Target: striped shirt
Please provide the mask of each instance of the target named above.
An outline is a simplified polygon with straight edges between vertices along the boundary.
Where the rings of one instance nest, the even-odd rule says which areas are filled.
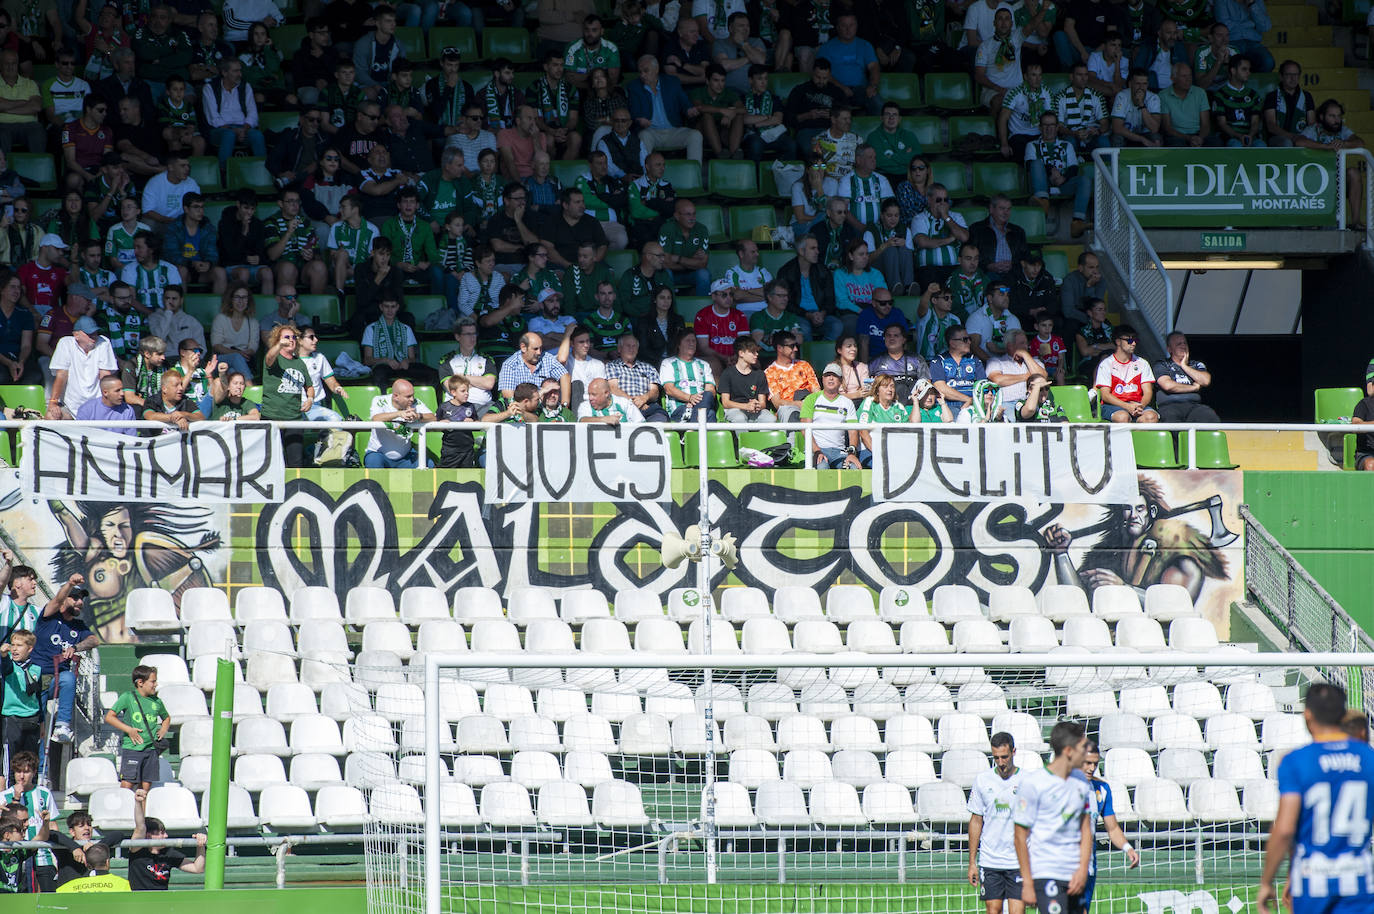
[[[1008,126],[1010,136],[1035,136],[1039,134],[1039,122],[1041,114],[1054,109],[1055,105],[1053,97],[1049,91],[1042,86],[1039,90],[1032,90],[1027,83],[1022,84],[1008,91],[1002,104],[1010,111]]]
[[[1070,131],[1099,124],[1107,115],[1106,103],[1098,93],[1091,89],[1085,89],[1081,97],[1076,96],[1071,87],[1058,94],[1055,100],[1055,109],[1061,124]]]
[[[863,224],[873,224],[878,222],[881,201],[894,194],[887,178],[876,172],[865,178],[854,172],[838,180],[836,196],[850,199],[850,212]]]
[[[35,631],[40,608],[31,603],[21,605],[17,603],[9,593],[0,595],[0,629],[5,633],[16,630]]]
[[[955,212],[950,213],[948,219],[935,217],[929,210],[916,215],[909,232],[907,246],[916,250],[917,267],[934,267],[955,266],[958,261],[958,252],[960,245],[956,243],[930,248],[920,248],[916,242],[917,235],[925,235],[932,238],[954,238],[948,227],[951,223],[966,229],[967,225],[962,216]]]

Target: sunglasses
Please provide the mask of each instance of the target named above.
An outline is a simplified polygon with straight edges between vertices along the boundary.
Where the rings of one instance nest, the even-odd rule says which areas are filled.
[[[189,353],[193,353],[198,355],[203,354],[204,350],[200,348],[194,348],[190,349],[185,349],[179,350],[184,354]]]
[[[292,334],[284,334],[279,338],[284,341],[289,340],[295,340],[298,338]]]
[[[292,301],[296,300],[298,296],[294,294],[283,294],[281,297],[285,300]]]
[[[1133,336],[1123,336],[1117,338],[1124,343],[1132,344],[1136,344],[1138,341],[1137,337]]]
[[[442,55],[446,57],[457,58],[461,57],[461,49],[455,46],[448,46],[442,49]]]

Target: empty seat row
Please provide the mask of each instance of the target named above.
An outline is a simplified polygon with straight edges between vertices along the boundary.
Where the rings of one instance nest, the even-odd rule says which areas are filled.
[[[1099,744],[1103,750],[1120,747],[1150,750],[1171,748],[1197,750],[1235,748],[1251,750],[1266,749],[1286,749],[1309,742],[1302,715],[1273,712],[1263,719],[1260,737],[1256,737],[1254,720],[1248,715],[1228,711],[1205,718],[1205,728],[1190,714],[1167,713],[1156,716],[1148,727],[1143,717],[1130,713],[1118,712],[1101,717],[1099,727]]]
[[[262,791],[255,807],[249,792],[240,785],[230,783],[227,827],[237,830],[265,827],[277,831],[314,830],[321,827],[334,831],[357,832],[370,821],[367,800],[358,788],[342,784],[329,785],[319,790],[312,805],[309,794],[299,786],[284,783],[271,785]],[[207,819],[208,790],[202,792],[198,804],[194,792],[179,783],[154,787],[148,794],[146,815],[161,819],[171,833],[186,833],[202,829]],[[134,825],[134,792],[116,786],[98,789],[90,796],[89,809],[97,828],[106,831],[131,831]]]

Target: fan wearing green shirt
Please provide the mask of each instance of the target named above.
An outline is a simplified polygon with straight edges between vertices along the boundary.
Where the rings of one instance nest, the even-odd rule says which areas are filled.
[[[598,308],[597,286],[603,282],[610,284],[613,291],[615,287],[613,275],[605,262],[595,260],[596,246],[588,241],[578,245],[577,260],[565,270],[560,284],[565,300],[564,304],[569,313],[583,315]]]
[[[391,241],[393,249],[393,264],[410,280],[423,282],[427,279],[431,289],[437,292],[443,289],[443,272],[431,225],[419,216],[419,191],[413,186],[404,186],[396,192],[397,215],[382,225],[382,235]]]
[[[431,229],[437,233],[444,224],[448,212],[456,208],[464,211],[468,226],[474,225],[476,220],[475,208],[470,206],[469,197],[473,190],[470,179],[464,177],[465,167],[465,156],[462,149],[454,146],[446,146],[443,152],[440,167],[426,172],[422,177],[418,186],[421,192],[421,213],[431,221]]]
[[[859,408],[858,419],[860,423],[902,424],[910,421],[910,408],[897,399],[895,379],[891,375],[879,374],[872,382],[871,395],[864,400]],[[861,429],[859,435],[863,446],[868,452],[863,462],[865,468],[871,467],[873,445],[871,432],[867,429]]]
[[[616,308],[617,293],[614,286],[607,280],[603,280],[597,285],[596,296],[597,307],[583,317],[581,323],[592,335],[592,356],[602,358],[613,358],[616,352],[619,338],[625,334],[632,332],[632,322]]]
[[[1250,76],[1251,62],[1247,57],[1233,56],[1228,61],[1228,80],[1212,92],[1211,98],[1214,121],[1219,137],[1228,147],[1239,148],[1249,147],[1258,148],[1265,147],[1266,143],[1260,134],[1262,100],[1259,94],[1247,84]]]
[[[693,89],[689,95],[692,102],[700,114],[693,125],[701,132],[715,158],[744,158],[741,149],[744,127],[744,111],[739,94],[726,86],[726,70],[718,63],[710,63],[706,69],[706,84]]]
[[[782,331],[793,333],[800,339],[810,340],[811,331],[806,320],[797,312],[789,310],[789,293],[786,283],[772,278],[764,287],[765,308],[749,316],[750,333],[763,351],[773,353],[774,349],[771,342],[776,333]]]
[[[149,790],[154,781],[159,780],[160,741],[165,739],[171,723],[167,708],[157,696],[158,676],[156,667],[138,664],[131,673],[133,689],[122,694],[104,716],[105,723],[124,733],[120,754],[121,788]]]
[[[666,254],[664,245],[656,241],[650,241],[641,246],[639,264],[621,275],[617,288],[617,300],[623,312],[633,318],[645,316],[653,310],[653,297],[659,288],[674,288],[674,275],[665,268]]]
[[[902,120],[898,103],[886,100],[882,108],[880,125],[866,136],[865,142],[873,148],[877,156],[877,171],[895,182],[906,177],[909,163],[912,157],[923,153],[919,140],[913,132],[902,127]]]

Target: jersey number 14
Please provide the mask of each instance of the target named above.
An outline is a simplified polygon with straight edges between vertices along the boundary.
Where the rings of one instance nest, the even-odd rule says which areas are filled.
[[[1330,782],[1319,782],[1310,787],[1304,794],[1304,807],[1311,814],[1313,844],[1319,846],[1328,844],[1333,836],[1344,839],[1353,847],[1362,847],[1368,838],[1370,829],[1367,800],[1367,783],[1363,781],[1347,781],[1340,785],[1333,805],[1331,796],[1332,786]]]

